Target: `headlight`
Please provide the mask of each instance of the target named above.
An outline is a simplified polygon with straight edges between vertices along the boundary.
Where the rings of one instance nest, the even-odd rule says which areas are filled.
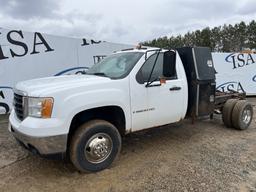
[[[52,113],[53,103],[53,98],[43,98],[29,97],[28,100],[28,115],[33,117],[44,118],[50,118]]]

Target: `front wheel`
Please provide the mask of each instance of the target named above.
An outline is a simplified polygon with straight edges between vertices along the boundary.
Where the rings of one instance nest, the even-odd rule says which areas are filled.
[[[115,126],[108,122],[103,120],[92,120],[80,126],[76,131],[71,139],[70,148],[70,158],[73,164],[76,168],[82,172],[94,172],[102,170],[108,167],[113,162],[120,152],[121,146],[121,137],[118,131]]]

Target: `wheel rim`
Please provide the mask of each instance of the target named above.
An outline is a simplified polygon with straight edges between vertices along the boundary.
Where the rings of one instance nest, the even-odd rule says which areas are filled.
[[[242,119],[245,124],[249,124],[251,120],[252,116],[251,110],[250,109],[246,109],[243,111],[242,118]]]
[[[110,136],[104,133],[98,133],[94,135],[88,140],[88,141],[85,146],[84,153],[87,160],[92,163],[97,164],[95,163],[100,163],[107,159],[111,153],[113,148],[113,144],[112,140]]]

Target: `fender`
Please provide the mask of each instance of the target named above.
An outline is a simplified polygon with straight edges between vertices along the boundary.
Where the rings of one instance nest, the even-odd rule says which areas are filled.
[[[83,111],[95,108],[103,107],[108,106],[115,106],[120,107],[123,111],[125,116],[126,126],[126,130],[129,130],[131,127],[131,115],[129,105],[129,99],[128,96],[130,95],[122,91],[124,90],[114,89],[115,88],[112,89],[94,90],[78,92],[67,97],[59,103],[54,103],[56,112],[59,115],[57,116],[61,115],[61,118],[66,120],[66,128],[68,131],[72,120],[75,115]],[[66,110],[62,110],[63,106],[67,106],[65,109]],[[71,105],[73,107],[67,107]]]

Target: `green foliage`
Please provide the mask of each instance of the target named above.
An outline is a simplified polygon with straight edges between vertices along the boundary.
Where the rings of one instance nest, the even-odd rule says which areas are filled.
[[[201,30],[197,30],[192,32],[187,32],[186,34],[182,35],[167,37],[162,37],[149,41],[142,43],[144,46],[148,46],[164,48],[174,48],[188,46],[204,46],[211,47],[212,51],[221,52],[235,52],[247,49],[256,49],[256,23],[254,20],[247,24],[243,21],[237,24],[233,25],[226,25],[215,27],[211,29],[208,27]]]

